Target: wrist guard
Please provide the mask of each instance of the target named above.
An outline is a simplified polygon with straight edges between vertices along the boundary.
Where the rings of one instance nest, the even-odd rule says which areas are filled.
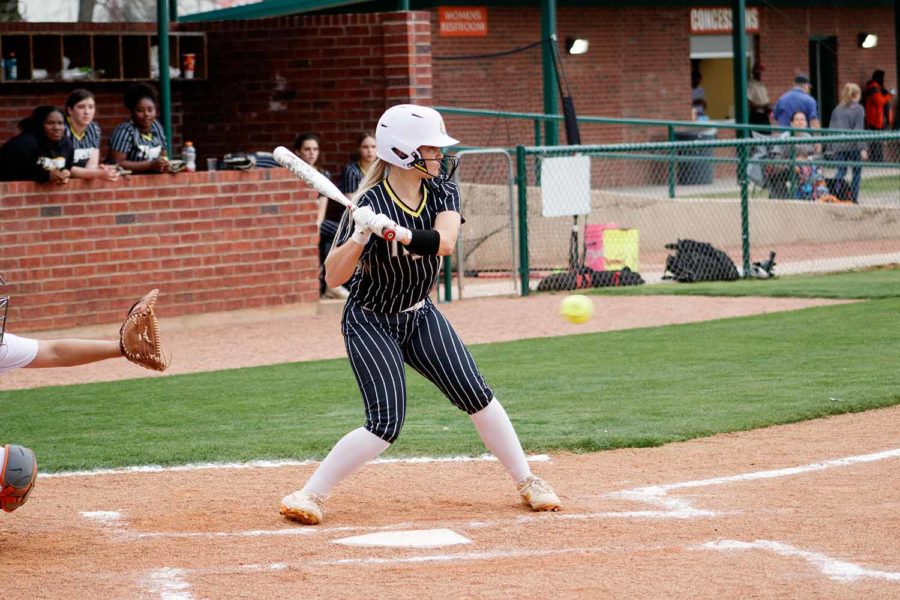
[[[437,255],[440,247],[440,233],[436,230],[425,230],[413,229],[411,232],[411,239],[407,246],[408,252],[422,256]]]

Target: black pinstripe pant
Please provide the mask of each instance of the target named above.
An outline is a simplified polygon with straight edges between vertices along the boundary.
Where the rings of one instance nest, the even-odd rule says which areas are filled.
[[[404,362],[435,384],[458,408],[471,415],[485,408],[493,398],[493,392],[485,383],[471,355],[450,324],[429,299],[422,308],[394,314],[378,313],[364,309],[352,300],[348,301],[344,311],[342,329],[349,358],[364,400],[366,415],[365,429],[391,444],[397,439],[405,419],[407,395]]]

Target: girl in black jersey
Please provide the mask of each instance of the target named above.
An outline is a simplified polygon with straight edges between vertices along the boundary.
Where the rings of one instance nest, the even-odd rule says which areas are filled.
[[[338,187],[348,198],[352,198],[364,178],[366,173],[376,159],[376,144],[374,136],[368,132],[362,132],[357,139],[357,154],[342,170]]]
[[[344,209],[343,205],[320,194],[317,200],[316,224],[318,229],[319,237],[318,245],[320,262],[319,285],[320,296],[335,298],[346,299],[349,293],[342,285],[327,287],[325,283],[324,270],[324,262],[332,246]],[[331,181],[331,173],[319,165],[321,139],[313,133],[302,133],[296,139],[293,147],[294,153]]]
[[[0,181],[32,181],[62,185],[66,184],[70,178],[74,155],[73,145],[66,135],[64,116],[61,110],[55,107],[46,105],[35,108],[30,116],[20,121],[19,126],[22,132],[9,140],[0,148]]]
[[[167,142],[163,128],[157,118],[157,96],[155,90],[146,84],[138,83],[129,87],[124,96],[124,104],[130,114],[129,119],[117,126],[112,132],[109,143],[109,159],[123,169],[138,173],[158,173],[171,171],[166,151]]]
[[[65,101],[66,121],[66,135],[72,141],[74,148],[74,159],[71,172],[72,177],[90,179],[98,178],[111,181],[118,178],[117,168],[113,165],[100,164],[99,160],[101,137],[101,129],[94,119],[96,112],[95,98],[91,92],[85,89],[76,89],[71,92]]]
[[[443,162],[455,163],[455,157],[444,156],[439,149],[459,142],[446,134],[442,117],[432,108],[400,104],[383,113],[375,133],[378,159],[368,171],[354,200],[358,207],[346,218],[325,264],[328,285],[349,280],[350,295],[342,316],[342,330],[348,355],[363,397],[366,419],[364,426],[347,433],[334,447],[303,488],[281,499],[280,513],[286,517],[309,525],[323,522],[325,500],[335,486],[365,463],[386,450],[398,437],[405,418],[407,401],[404,362],[435,384],[452,403],[469,415],[486,445],[510,473],[524,502],[536,511],[559,510],[559,499],[547,484],[532,474],[508,415],[485,382],[465,345],[428,296],[438,276],[441,257],[451,254],[461,225],[459,190],[440,169]],[[377,236],[386,228],[394,229],[397,238],[390,243]]]

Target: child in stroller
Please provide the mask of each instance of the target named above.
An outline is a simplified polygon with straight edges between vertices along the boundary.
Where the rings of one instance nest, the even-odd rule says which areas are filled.
[[[796,186],[793,192],[793,198],[807,200],[818,200],[829,193],[825,178],[821,168],[813,163],[813,156],[809,152],[809,145],[797,145],[795,158],[799,162],[794,168],[796,176]]]
[[[822,169],[812,162],[819,156],[814,154],[815,146],[807,143],[798,143],[794,145],[771,145],[763,143],[754,148],[748,168],[748,176],[753,183],[769,191],[769,198],[778,199],[799,199],[814,200],[829,193]],[[777,135],[774,139],[786,139],[792,137],[812,137],[807,133],[786,131]],[[805,128],[805,117],[801,112],[796,115],[797,124],[791,123],[796,128]],[[755,140],[773,139],[771,136],[753,131],[751,135]],[[793,165],[786,161],[791,159],[797,163]]]

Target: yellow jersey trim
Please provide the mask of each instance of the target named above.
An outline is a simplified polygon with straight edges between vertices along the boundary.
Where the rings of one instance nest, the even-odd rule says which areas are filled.
[[[406,213],[414,217],[419,217],[424,209],[428,198],[428,192],[427,187],[423,186],[423,197],[421,202],[417,209],[415,210],[410,209],[395,193],[388,182],[387,177],[383,181],[385,189],[395,204]]]
[[[84,138],[88,128],[86,127],[80,134],[76,132],[74,125],[70,117],[67,116],[66,119],[69,126],[69,129],[74,138],[79,141]]]

